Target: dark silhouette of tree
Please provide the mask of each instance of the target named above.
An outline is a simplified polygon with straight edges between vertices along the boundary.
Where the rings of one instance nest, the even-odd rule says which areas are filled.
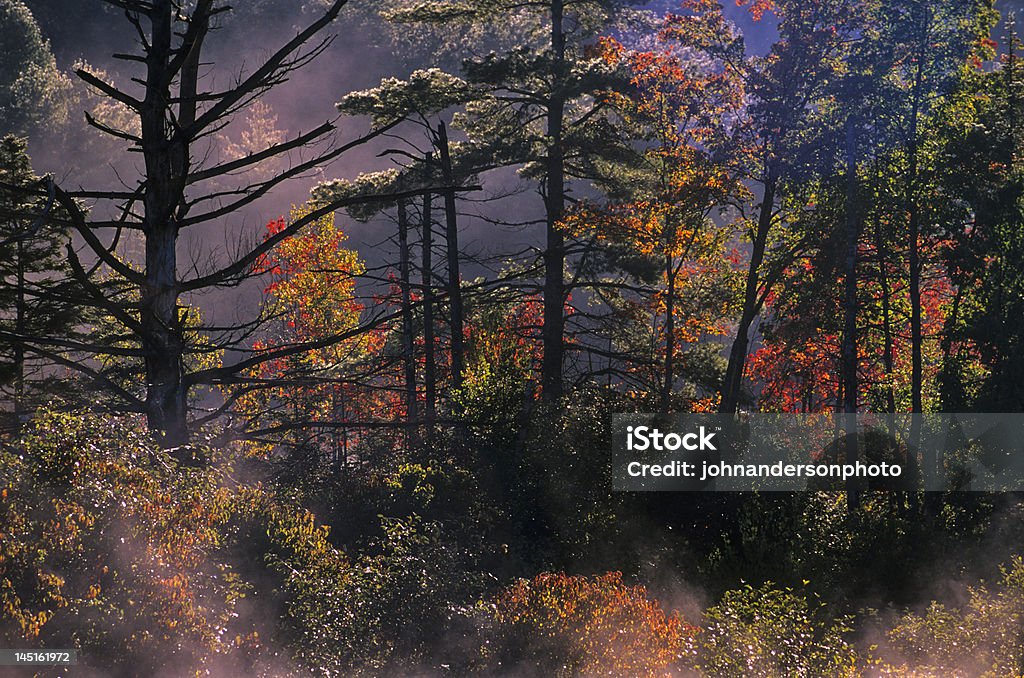
[[[229,13],[229,6],[217,0],[201,0],[187,9],[170,0],[110,2],[124,12],[127,27],[136,33],[140,52],[116,56],[137,70],[132,87],[118,87],[80,68],[77,75],[105,96],[129,108],[140,121],[140,131],[117,129],[91,118],[88,122],[103,132],[126,140],[140,156],[141,175],[133,186],[118,190],[56,190],[57,199],[69,215],[68,221],[98,266],[72,252],[71,266],[94,307],[120,330],[121,341],[83,347],[80,368],[103,383],[102,363],[111,356],[134,358],[144,366],[141,394],[119,389],[116,394],[118,408],[146,413],[149,425],[167,447],[177,446],[189,440],[189,391],[200,385],[222,386],[245,381],[245,371],[262,362],[297,354],[341,340],[366,328],[347,329],[344,337],[322,337],[313,342],[253,352],[246,343],[263,318],[220,325],[197,325],[186,301],[208,291],[239,286],[253,275],[262,256],[309,224],[339,208],[367,201],[367,196],[351,196],[312,210],[260,243],[243,243],[227,257],[186,265],[178,259],[181,234],[211,227],[252,205],[275,188],[328,163],[383,132],[386,127],[342,144],[335,140],[331,121],[246,156],[218,162],[209,152],[209,139],[240,113],[324,52],[332,40],[323,33],[341,13],[346,1],[333,2],[282,46],[224,86],[225,80],[208,75],[202,56],[216,25]],[[117,256],[116,245],[124,231],[139,234],[144,246],[144,266],[137,267]],[[242,356],[229,365],[196,367],[187,357],[238,348]],[[123,293],[113,298],[96,284],[98,274],[115,278]],[[256,170],[285,157],[291,160],[282,168],[266,174]],[[89,217],[78,207],[77,198],[97,202]],[[218,406],[207,417],[218,416],[224,410]]]
[[[927,150],[928,123],[958,88],[966,69],[984,53],[984,42],[994,25],[995,15],[985,0],[972,0],[965,2],[929,2],[922,0],[890,0],[881,4],[878,25],[882,28],[876,44],[881,63],[890,76],[882,93],[888,105],[884,110],[895,145],[903,157],[894,159],[903,178],[900,184],[901,207],[906,216],[907,232],[909,298],[911,309],[911,408],[913,412],[924,412],[924,335],[922,313],[922,243],[929,234],[925,227],[931,211],[925,200],[933,175],[934,158]]]
[[[70,277],[64,250],[69,244],[67,230],[54,224],[59,215],[54,194],[33,198],[32,191],[40,185],[41,179],[34,174],[24,139],[8,135],[0,141],[0,390],[11,407],[12,426],[16,427],[51,396],[59,394],[67,398],[71,395],[66,381],[61,389],[56,388],[63,370],[58,363],[62,358],[49,342],[52,337],[75,338],[81,316],[76,307],[66,298]]]
[[[742,79],[749,101],[746,118],[738,129],[748,154],[748,178],[758,188],[760,202],[753,206],[749,236],[751,243],[741,308],[722,389],[719,411],[735,412],[742,398],[743,379],[751,339],[750,332],[780,271],[779,262],[771,262],[770,249],[785,218],[782,208],[788,181],[796,181],[806,159],[807,133],[811,118],[861,26],[861,3],[849,0],[754,2],[750,8],[757,18],[770,9],[779,17],[778,38],[765,56],[749,55],[742,37],[735,34],[723,15],[721,5],[703,0],[684,2],[687,11],[672,18],[668,32],[680,45],[696,49]]]
[[[540,333],[544,351],[541,372],[542,391],[546,400],[557,400],[562,394],[567,341],[565,313],[571,286],[565,270],[574,253],[561,222],[574,199],[571,194],[573,180],[599,180],[597,160],[620,152],[619,136],[603,113],[607,108],[602,92],[625,85],[609,65],[591,50],[600,32],[610,29],[628,15],[629,2],[618,0],[588,0],[580,3],[555,0],[526,4],[507,0],[490,0],[469,5],[444,1],[409,3],[387,11],[388,19],[400,23],[473,27],[485,26],[503,36],[512,36],[515,48],[466,57],[461,74],[479,93],[457,125],[468,136],[468,147],[483,160],[478,170],[506,166],[523,166],[525,175],[536,180],[543,200],[545,216],[545,238],[542,252],[544,313]]]

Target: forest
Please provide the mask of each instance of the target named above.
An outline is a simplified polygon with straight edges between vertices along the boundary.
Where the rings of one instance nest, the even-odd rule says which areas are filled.
[[[166,677],[190,676],[810,677],[1024,677],[1024,492],[837,488],[790,492],[631,492],[612,489],[613,417],[636,414],[702,416],[1024,414],[1024,51],[1012,0],[257,0],[0,0],[0,650],[75,650],[76,666],[2,666],[3,676]]]

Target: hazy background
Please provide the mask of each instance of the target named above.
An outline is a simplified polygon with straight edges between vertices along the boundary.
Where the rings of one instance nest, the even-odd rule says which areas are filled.
[[[334,103],[349,92],[375,86],[383,77],[405,77],[414,69],[436,66],[457,71],[460,55],[430,53],[426,47],[405,44],[376,13],[379,4],[370,0],[352,0],[328,32],[336,38],[325,53],[263,99],[278,134],[290,137],[331,120],[338,120],[338,136],[343,142],[368,131],[369,121],[358,118],[339,118]],[[512,171],[497,171],[484,177],[484,192],[460,203],[462,249],[478,262],[466,264],[465,277],[495,273],[507,259],[521,259],[543,241],[543,207],[534,185],[522,183]],[[112,54],[138,51],[134,30],[121,12],[98,0],[25,0],[51,45],[60,68],[67,72],[82,61],[105,72],[115,83],[131,91],[134,64],[113,58]],[[204,260],[231,252],[240,240],[260,238],[267,222],[287,216],[292,206],[307,201],[311,187],[324,180],[355,177],[360,173],[392,167],[393,161],[378,154],[399,144],[390,138],[357,148],[331,165],[275,188],[267,197],[221,221],[188,231],[181,237],[180,261]],[[207,86],[224,85],[237,74],[251,69],[314,17],[324,0],[254,0],[239,3],[207,40]],[[64,187],[98,189],[135,185],[140,175],[137,156],[129,153],[97,154],[79,139],[37,138],[29,140],[38,173],[53,172]],[[371,269],[396,260],[396,248],[389,241],[396,228],[386,217],[362,224],[342,216],[341,226]],[[774,38],[774,24],[770,15],[760,22],[752,22],[746,9],[724,0],[725,9],[754,51],[765,52]],[[237,291],[235,301],[201,302],[208,311],[218,307],[252,310],[259,296],[255,287]],[[240,142],[249,120],[240,115],[217,142],[222,145]],[[660,0],[644,6],[659,16],[679,6],[674,0]],[[1008,12],[1024,8],[1024,0],[999,0],[997,7]],[[527,224],[518,228],[498,226],[486,220],[490,218]],[[512,193],[512,197],[489,203],[487,197]],[[472,45],[474,51],[486,51],[487,45]],[[81,117],[81,109],[69,113]]]

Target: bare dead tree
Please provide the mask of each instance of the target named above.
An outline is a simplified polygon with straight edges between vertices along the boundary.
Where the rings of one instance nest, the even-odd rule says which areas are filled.
[[[400,262],[399,266],[400,276],[402,320],[402,347],[406,396],[406,417],[410,422],[417,418],[417,401],[416,368],[414,355],[413,316],[411,297],[410,266],[411,267],[408,235],[409,227],[405,202],[398,202],[398,220],[400,255]]]
[[[422,213],[421,262],[423,309],[424,369],[425,402],[424,415],[428,438],[430,436],[436,417],[436,385],[437,381],[436,372],[434,302],[432,250],[433,246],[432,229],[432,196],[428,194],[423,197]]]
[[[129,109],[140,123],[138,130],[118,129],[90,116],[87,121],[100,131],[126,141],[144,159],[139,178],[125,190],[56,190],[56,197],[83,246],[81,251],[69,250],[70,265],[89,302],[115,327],[105,340],[71,346],[65,341],[37,342],[27,348],[39,354],[75,349],[81,358],[64,361],[111,393],[121,409],[144,412],[150,428],[167,448],[189,441],[189,392],[197,386],[239,385],[253,366],[329,345],[380,324],[382,318],[365,318],[362,325],[341,335],[259,351],[245,350],[263,317],[219,327],[197,325],[189,316],[187,300],[197,293],[239,286],[256,274],[261,260],[278,244],[337,209],[377,200],[392,201],[424,195],[418,187],[388,195],[349,195],[317,206],[260,242],[243,243],[224,261],[188,266],[179,261],[179,240],[185,232],[225,221],[288,181],[299,178],[388,131],[389,125],[378,126],[363,136],[341,143],[331,121],[241,158],[209,159],[209,140],[228,125],[233,118],[323,53],[333,40],[325,32],[340,14],[347,0],[331,2],[318,17],[251,70],[235,77],[228,88],[218,88],[202,57],[216,21],[231,9],[223,0],[198,0],[189,6],[172,0],[99,0],[120,9],[137,37],[137,53],[114,55],[141,71],[130,81],[138,87],[118,87],[82,69],[76,74],[99,92]],[[109,376],[107,366],[112,359],[132,359],[143,366],[144,387],[133,391]],[[118,256],[116,246],[122,232],[138,232],[144,244],[144,264],[138,267]],[[241,358],[224,365],[198,367],[188,356],[241,349]],[[114,298],[96,280],[116,278],[124,295]],[[88,216],[79,200],[95,202]],[[227,410],[216,407],[210,417]]]
[[[464,314],[461,286],[459,232],[456,205],[456,192],[453,188],[444,193],[446,221],[446,246],[448,270],[448,292],[450,303],[452,389],[461,388],[464,366],[464,348],[463,344]],[[437,127],[436,143],[439,153],[443,182],[454,187],[455,180],[446,125],[441,121]]]

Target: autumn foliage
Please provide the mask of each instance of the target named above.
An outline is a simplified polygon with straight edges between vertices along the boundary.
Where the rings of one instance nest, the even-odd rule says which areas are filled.
[[[779,678],[1024,675],[1024,504],[1016,493],[917,492],[919,474],[936,481],[962,457],[992,470],[1012,457],[982,453],[993,435],[950,429],[941,461],[913,420],[838,441],[833,414],[1024,412],[1024,86],[1016,28],[996,15],[994,0],[678,0],[670,5],[609,0],[391,0],[381,3],[318,2],[110,0],[138,53],[117,55],[119,73],[78,72],[95,92],[64,107],[100,101],[86,122],[142,155],[107,169],[98,157],[52,159],[38,178],[26,153],[69,134],[0,142],[0,302],[0,647],[76,648],[89,675],[300,677],[427,676]],[[781,427],[772,441],[815,443],[814,461],[901,461],[903,485],[806,485],[807,492],[617,492],[617,416],[657,411],[660,419],[715,412],[755,432],[759,419],[822,421],[813,435]],[[314,14],[321,16],[254,68],[237,40],[202,55],[239,16],[268,17],[275,19],[254,45]],[[353,93],[315,91],[313,59],[336,49],[357,49],[362,75],[382,69],[380,86]],[[0,104],[13,20],[30,21],[29,7],[74,5],[73,0],[0,0]],[[306,91],[277,114],[263,95],[290,81]],[[257,224],[221,249],[206,239],[213,225]],[[277,187],[308,178],[311,199],[289,210]],[[124,177],[110,191],[69,188],[93,172]],[[943,572],[980,583],[925,607],[950,585]],[[346,122],[316,123],[327,93]],[[218,74],[212,55],[239,57],[235,74]],[[733,437],[710,461],[729,462],[742,447]],[[358,40],[328,37],[331,23]]]
[[[545,573],[528,580],[520,580],[503,591],[494,602],[494,613],[500,631],[515,642],[524,644],[525,656],[533,657],[539,667],[551,669],[551,675],[622,676],[668,676],[693,657],[696,629],[682,620],[677,613],[668,613],[655,601],[650,599],[644,586],[624,584],[621,573],[614,572],[592,577]]]
[[[281,501],[260,485],[240,485],[231,478],[233,470],[216,449],[197,444],[191,451],[205,459],[210,466],[185,468],[154,445],[136,420],[43,414],[19,442],[0,451],[0,638],[5,645],[24,647],[77,647],[96,665],[131,668],[134,673],[173,669],[179,675],[216,673],[229,666],[248,667],[254,676],[274,662],[267,650],[302,629],[299,607],[304,599],[291,573],[328,578],[337,589],[347,582],[348,560],[327,541],[327,531],[310,512]],[[277,615],[267,616],[255,581],[278,581],[276,586],[292,600]]]
[[[267,278],[265,311],[270,321],[264,336],[253,343],[255,355],[282,355],[278,358],[264,360],[250,370],[238,386],[227,391],[236,400],[232,409],[245,420],[247,430],[275,429],[279,435],[273,438],[291,444],[304,437],[291,435],[292,427],[315,428],[317,423],[364,418],[384,404],[380,396],[354,386],[349,375],[361,369],[368,357],[381,348],[384,338],[381,331],[357,331],[364,307],[356,295],[356,280],[365,269],[356,252],[344,246],[346,236],[329,213],[308,226],[301,234],[284,240],[262,258],[256,269]],[[311,438],[317,454],[335,458],[343,445],[332,431]],[[282,219],[267,224],[266,238],[274,237],[290,223]],[[266,452],[273,446],[265,443],[251,446],[250,450]],[[308,208],[299,208],[291,216],[292,221],[304,217]],[[289,347],[306,344],[310,349],[288,352]]]

